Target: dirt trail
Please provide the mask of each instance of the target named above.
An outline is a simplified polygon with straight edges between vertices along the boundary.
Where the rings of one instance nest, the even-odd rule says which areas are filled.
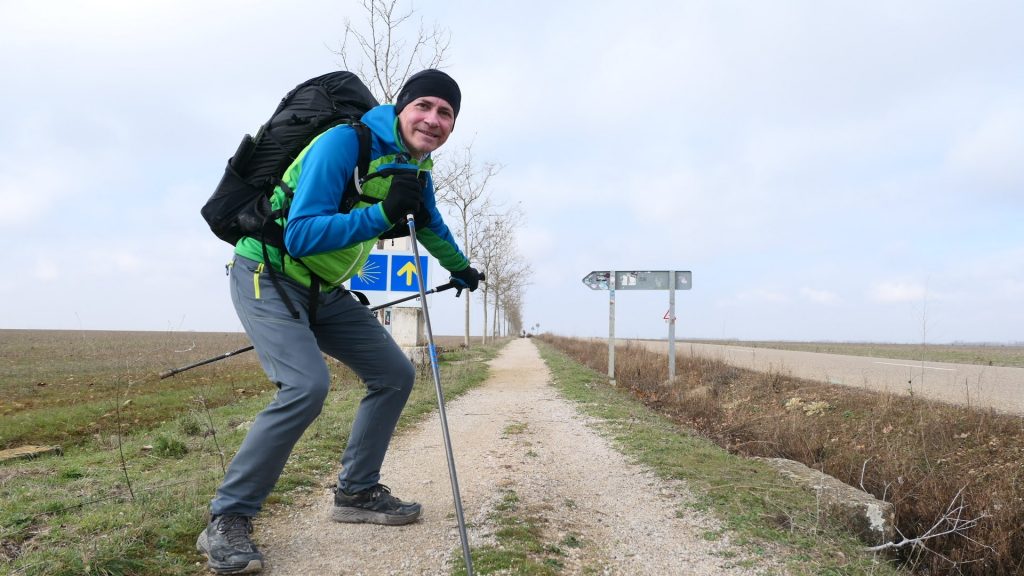
[[[490,542],[487,517],[509,489],[515,492],[523,508],[546,519],[545,541],[557,545],[569,533],[584,543],[578,547],[560,546],[566,553],[564,574],[649,575],[754,574],[751,570],[734,567],[741,551],[729,549],[728,537],[708,543],[700,534],[718,528],[712,520],[689,510],[685,485],[664,483],[647,470],[631,464],[588,425],[588,420],[549,386],[550,374],[530,339],[513,340],[491,364],[491,376],[483,386],[448,404],[448,418],[470,540],[474,547]],[[422,502],[425,511],[419,522],[404,527],[340,524],[330,520],[332,500],[327,489],[305,496],[285,510],[258,519],[255,536],[267,559],[266,575],[447,575],[461,551],[439,420],[436,416],[395,438],[383,468],[382,479],[400,498]]]

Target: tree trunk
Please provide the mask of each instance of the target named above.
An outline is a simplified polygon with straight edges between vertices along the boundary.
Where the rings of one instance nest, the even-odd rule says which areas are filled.
[[[484,291],[483,296],[482,317],[483,323],[482,338],[484,343],[488,342],[487,341],[487,326],[488,322],[487,307],[487,301],[488,291]]]
[[[499,330],[500,323],[499,322],[499,299],[497,294],[495,294],[493,308],[492,331],[492,336],[496,338],[500,335]]]
[[[466,299],[464,304],[465,308],[464,319],[464,344],[467,349],[471,347],[470,334],[470,309],[471,293],[467,290],[465,294]],[[463,237],[465,246],[467,253],[467,258],[471,257],[469,253],[468,238],[468,223],[464,214],[463,219]]]

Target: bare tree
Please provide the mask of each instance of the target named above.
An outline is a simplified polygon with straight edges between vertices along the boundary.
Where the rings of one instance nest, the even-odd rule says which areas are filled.
[[[504,324],[505,334],[509,333],[510,316],[518,316],[517,312],[512,311],[518,307],[522,297],[523,288],[529,283],[528,279],[532,271],[531,267],[522,261],[518,254],[513,254],[509,261],[507,266],[503,266],[500,272],[499,280],[494,286],[494,306],[495,320],[492,327],[495,336],[502,336],[501,329]],[[504,318],[504,323],[497,322],[499,311]]]
[[[523,286],[516,286],[505,298],[506,335],[524,333],[522,318],[522,310]]]
[[[509,270],[504,270],[500,281],[495,287],[495,321],[493,325],[493,330],[495,337],[503,335],[502,327],[505,335],[521,330],[521,304],[524,288],[529,283],[528,279],[532,271],[529,265],[524,263],[517,256],[513,262],[513,268]],[[502,315],[503,321],[498,323],[498,313]]]
[[[366,14],[366,21],[358,27],[346,18],[344,37],[336,54],[341,58],[342,68],[357,72],[380,102],[393,102],[402,86],[410,75],[423,68],[440,68],[444,62],[450,42],[450,32],[435,25],[428,29],[421,19],[414,34],[406,33],[413,21],[414,9],[400,7],[400,0],[362,0],[361,4]],[[487,184],[502,168],[494,163],[475,164],[470,143],[458,154],[434,154],[433,181],[438,202],[451,208],[458,218],[458,224],[452,228],[471,261],[479,263],[477,245],[486,234],[486,216],[493,208],[487,193]],[[466,346],[470,346],[471,298],[466,293],[464,341]],[[484,334],[486,338],[486,281],[484,287]],[[483,270],[490,280],[490,273],[485,264]]]
[[[398,92],[410,75],[423,68],[438,68],[443,64],[450,42],[450,32],[435,25],[428,30],[421,19],[414,37],[405,36],[401,33],[407,29],[415,11],[411,8],[405,11],[399,10],[399,0],[363,0],[362,5],[366,13],[365,31],[353,25],[350,19],[345,20],[345,34],[340,46],[335,52],[341,58],[342,68],[356,72],[366,83],[375,97],[382,103],[393,102]]]
[[[521,226],[524,216],[519,203],[506,211],[487,215],[482,229],[482,233],[478,246],[477,259],[486,268],[488,275],[488,282],[483,294],[483,332],[485,339],[488,333],[488,299],[492,300],[493,314],[491,334],[496,337],[499,324],[498,317],[503,296],[509,292],[509,287],[519,281],[516,277],[516,271],[525,268],[520,276],[524,279],[529,267],[522,267],[514,240],[516,230]]]
[[[491,280],[491,275],[486,262],[480,258],[480,244],[487,235],[486,217],[493,205],[487,188],[490,181],[502,168],[494,163],[475,164],[471,144],[464,147],[460,157],[446,156],[444,165],[435,167],[435,191],[438,202],[450,208],[458,220],[455,234],[462,244],[468,258],[475,263],[483,265],[483,270],[487,275],[487,280],[484,284],[484,294],[486,295],[486,287]],[[464,340],[465,347],[470,345],[471,307],[470,294],[467,292],[465,301]],[[486,296],[484,312],[486,316]]]

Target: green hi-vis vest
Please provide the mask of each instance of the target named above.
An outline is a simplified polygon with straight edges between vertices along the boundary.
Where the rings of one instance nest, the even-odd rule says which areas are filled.
[[[273,266],[304,286],[309,287],[312,283],[311,273],[320,278],[323,289],[333,289],[357,274],[366,262],[378,238],[373,238],[336,250],[295,259],[283,251],[269,245],[265,246],[258,238],[244,237],[237,245],[236,252],[258,261],[263,259],[264,248],[267,254],[268,265]],[[391,185],[392,176],[382,176],[370,179],[360,187],[363,195],[382,200],[386,197]],[[301,172],[304,158],[314,143],[320,138],[322,133],[304,149],[286,171],[281,180],[291,189],[295,191]],[[396,154],[390,154],[371,160],[367,174],[373,174],[379,167],[396,163]],[[271,206],[275,211],[291,202],[279,185],[271,198]],[[418,164],[420,171],[429,171],[432,167],[432,160],[428,157]],[[352,210],[374,205],[361,199],[354,206]],[[282,227],[286,227],[286,217],[277,221]],[[416,161],[403,159],[404,164]]]

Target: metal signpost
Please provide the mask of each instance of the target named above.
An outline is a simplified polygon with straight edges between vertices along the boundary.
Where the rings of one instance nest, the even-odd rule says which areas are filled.
[[[665,317],[669,325],[669,381],[675,380],[675,290],[688,290],[692,288],[692,271],[612,271],[593,271],[583,278],[583,283],[593,290],[609,290],[609,361],[608,374],[613,386],[615,382],[614,371],[614,342],[615,290],[669,290],[669,309]]]
[[[615,282],[611,281],[609,287],[609,345],[608,356],[609,360],[608,375],[611,383],[614,387],[616,385],[614,368],[615,354],[615,336],[614,332],[615,320]],[[615,271],[610,271],[610,278],[615,279]]]

